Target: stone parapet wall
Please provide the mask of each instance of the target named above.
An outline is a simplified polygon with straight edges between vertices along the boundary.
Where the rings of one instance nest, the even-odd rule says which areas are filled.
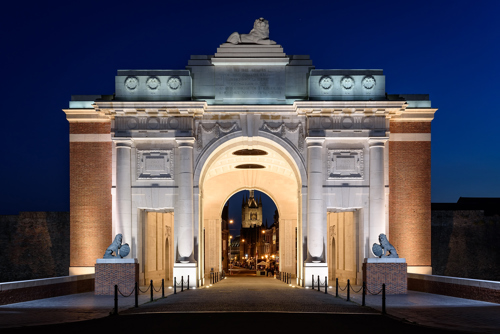
[[[22,302],[39,299],[48,298],[66,295],[94,291],[94,277],[93,273],[88,275],[70,276],[14,282],[4,283],[0,283],[0,305],[3,305]]]
[[[386,294],[407,294],[407,263],[363,263],[363,280],[366,284],[366,286],[370,293],[378,293],[382,288],[382,284],[386,284]]]
[[[462,298],[478,300],[496,303],[500,303],[500,282],[459,278],[453,277],[415,274],[408,274],[408,289],[416,291],[438,294]]]

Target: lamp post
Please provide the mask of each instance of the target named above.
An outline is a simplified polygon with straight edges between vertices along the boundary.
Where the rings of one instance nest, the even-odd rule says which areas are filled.
[[[232,264],[231,261],[232,245],[231,241],[232,237],[233,236],[229,235],[229,245],[230,245],[229,249],[228,262],[229,260],[228,269],[230,273],[230,275],[232,275],[232,271],[231,268]]]
[[[232,263],[231,265],[232,245],[231,240],[232,236],[230,234],[228,239],[229,245],[228,264],[227,268],[230,273],[230,275],[232,275],[232,271],[231,269]],[[234,220],[232,219],[230,219],[229,222],[229,224],[233,224]],[[228,228],[229,230],[229,227]]]

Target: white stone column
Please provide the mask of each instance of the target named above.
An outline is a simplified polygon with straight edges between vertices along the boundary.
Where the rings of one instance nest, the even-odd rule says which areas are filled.
[[[116,225],[116,234],[122,233],[123,243],[132,244],[132,231],[131,208],[132,204],[131,199],[131,151],[132,143],[130,140],[116,141],[116,194],[117,216],[118,222]]]
[[[323,173],[322,175],[323,168],[322,149],[324,138],[307,138],[307,143],[308,159],[307,163],[308,167],[308,195],[307,199],[308,203],[307,208],[307,251],[308,257],[305,262],[310,263],[315,263],[324,262],[323,254],[324,232],[325,228],[323,218]]]
[[[183,139],[177,139],[179,154],[179,164],[177,165],[179,169],[177,182],[178,190],[178,201],[175,213],[177,223],[176,226],[178,238],[177,241],[179,258],[178,261],[182,263],[194,263],[194,231],[193,208],[193,150],[194,138],[187,138]]]
[[[370,161],[369,163],[370,169],[369,177],[370,175],[369,208],[369,246],[370,252],[369,257],[376,257],[371,250],[374,243],[379,243],[378,237],[382,233],[386,234],[385,221],[385,194],[384,163],[384,151],[387,138],[382,138],[378,139],[369,139]]]

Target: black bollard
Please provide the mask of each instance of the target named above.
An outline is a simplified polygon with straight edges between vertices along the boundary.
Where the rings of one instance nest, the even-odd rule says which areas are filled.
[[[325,294],[327,294],[328,280],[326,275],[325,278]]]
[[[382,286],[382,314],[386,314],[386,287],[385,282]]]
[[[153,299],[153,280],[151,280],[150,283],[150,299],[152,300],[150,300],[152,303]]]
[[[338,294],[339,283],[338,285],[338,278],[336,278],[336,297],[340,296]]]
[[[181,292],[183,292],[183,285],[184,283],[183,276],[181,276]]]
[[[176,294],[176,285],[177,287],[176,281],[176,277],[174,277],[173,285],[174,287],[174,294]]]
[[[350,301],[350,281],[348,278],[347,283],[347,301]]]
[[[118,287],[116,284],[114,287],[114,315],[117,315],[118,313]]]
[[[187,290],[189,290],[189,276],[188,274],[187,283]]]
[[[318,274],[318,285],[317,290],[320,291],[320,277]]]
[[[316,289],[315,288],[314,281],[314,275],[312,275],[312,290]]]
[[[362,294],[362,306],[365,306],[366,302],[365,304],[366,287],[366,282],[363,282],[363,284],[362,289],[363,287]]]
[[[162,277],[162,287],[161,285],[162,289],[162,298],[165,298],[164,287],[164,280]]]
[[[139,283],[135,282],[135,306],[137,309],[138,305],[138,284]]]

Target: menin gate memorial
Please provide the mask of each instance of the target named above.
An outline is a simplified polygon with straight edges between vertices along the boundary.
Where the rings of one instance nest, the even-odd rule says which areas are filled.
[[[431,125],[436,109],[432,108],[427,95],[388,95],[385,91],[385,77],[382,70],[323,70],[315,68],[308,55],[286,55],[282,47],[269,39],[269,26],[267,20],[257,19],[250,34],[235,33],[211,55],[192,56],[184,70],[119,70],[115,78],[115,95],[73,96],[69,108],[64,110],[70,125],[70,166],[71,274],[92,272],[96,261],[118,232],[130,246],[132,258],[138,258],[141,282],[191,275],[191,285],[205,285],[211,268],[221,270],[221,214],[224,204],[234,193],[246,189],[263,191],[275,201],[280,217],[280,270],[295,275],[298,284],[308,286],[312,275],[361,283],[364,259],[377,257],[371,251],[380,234],[386,234],[402,259],[406,258],[409,272],[431,273],[431,231],[430,172]],[[252,155],[252,150],[262,151],[266,154]],[[232,154],[240,150],[247,150],[245,155]]]

